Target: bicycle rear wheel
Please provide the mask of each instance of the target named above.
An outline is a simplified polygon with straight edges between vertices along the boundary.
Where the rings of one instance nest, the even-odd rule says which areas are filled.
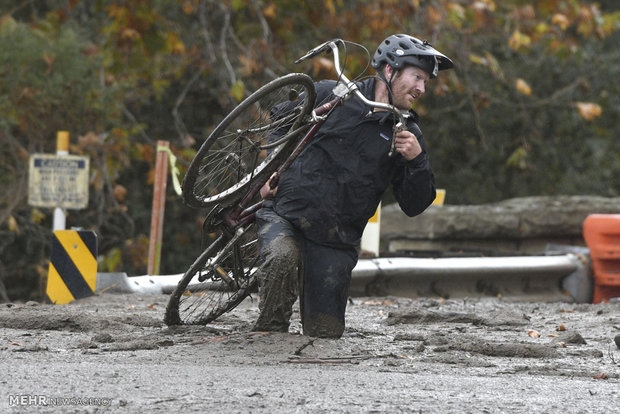
[[[228,206],[241,199],[252,183],[267,179],[276,168],[279,161],[286,157],[305,130],[304,122],[313,107],[316,96],[312,79],[305,74],[298,73],[287,75],[274,80],[259,89],[239,104],[214,130],[205,141],[190,164],[182,184],[184,201],[190,207],[207,208],[215,205]]]
[[[259,260],[258,245],[258,239],[254,222],[245,227],[237,229],[236,234],[231,237],[222,235],[209,246],[196,260],[184,275],[174,291],[171,295],[167,306],[164,321],[168,325],[188,324],[193,325],[204,325],[211,322],[224,313],[233,309],[250,294],[255,291],[258,285],[256,275]]]

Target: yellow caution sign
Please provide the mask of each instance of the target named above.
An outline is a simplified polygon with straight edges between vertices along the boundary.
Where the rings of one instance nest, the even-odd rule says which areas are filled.
[[[91,231],[59,230],[54,232],[51,249],[51,255],[46,292],[48,302],[56,304],[65,304],[77,299],[94,295],[96,287],[97,261],[97,234]]]

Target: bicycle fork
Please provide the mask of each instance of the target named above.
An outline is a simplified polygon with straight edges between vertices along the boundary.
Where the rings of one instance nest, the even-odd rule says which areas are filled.
[[[200,273],[198,279],[201,283],[208,278],[208,276],[212,274],[223,280],[230,289],[239,289],[238,282],[234,279],[240,279],[241,275],[238,274],[239,270],[235,267],[233,270],[233,275],[238,277],[232,278],[221,265],[222,260],[227,258],[223,256],[231,251],[234,256],[236,253],[236,244],[246,231],[246,227],[238,227],[236,230],[232,238],[220,249],[218,254],[213,257],[205,267],[205,271]],[[234,264],[238,263],[238,257],[233,257],[232,260]]]

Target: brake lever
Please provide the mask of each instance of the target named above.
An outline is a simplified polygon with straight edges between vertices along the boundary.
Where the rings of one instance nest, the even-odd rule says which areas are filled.
[[[397,133],[402,131],[405,129],[403,123],[399,121],[398,123],[394,125],[390,151],[388,152],[388,156],[390,157],[394,154],[395,150],[395,137]]]

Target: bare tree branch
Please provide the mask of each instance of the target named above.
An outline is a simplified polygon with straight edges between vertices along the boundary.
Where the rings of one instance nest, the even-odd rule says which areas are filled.
[[[467,85],[464,89],[468,100],[473,114],[474,125],[477,132],[480,138],[481,143],[484,148],[487,148],[487,142],[486,135],[482,126],[480,113],[476,105],[473,93],[469,85],[471,85],[471,80],[466,66],[463,66],[462,71],[464,75],[465,82],[463,82]]]
[[[198,80],[204,68],[200,68],[190,79],[185,86],[177,98],[174,106],[172,110],[172,114],[179,137],[183,141],[188,134],[187,129],[179,113],[179,108],[185,99],[186,96],[189,91],[194,83]]]
[[[252,4],[255,10],[257,16],[261,24],[263,31],[263,37],[266,43],[269,44],[272,36],[271,31],[267,22],[263,15],[257,0],[252,0]]]
[[[211,40],[211,37],[209,33],[209,26],[206,14],[207,12],[207,0],[203,0],[200,4],[199,9],[199,19],[201,27],[200,32],[204,40],[206,47],[206,56],[210,64],[214,64],[216,62],[216,58],[215,49]]]
[[[227,35],[230,29],[230,13],[223,4],[219,4],[221,9],[224,11],[224,24],[220,34],[220,51],[225,67],[226,65],[227,70],[230,80],[231,85],[236,83],[236,75],[233,67],[229,59],[227,50],[227,46],[226,41]]]
[[[133,114],[128,110],[126,106],[125,107],[124,105],[122,110],[124,115],[132,122],[139,132],[139,135],[148,143],[152,145],[156,145],[156,141],[149,137],[144,129],[139,123]]]

